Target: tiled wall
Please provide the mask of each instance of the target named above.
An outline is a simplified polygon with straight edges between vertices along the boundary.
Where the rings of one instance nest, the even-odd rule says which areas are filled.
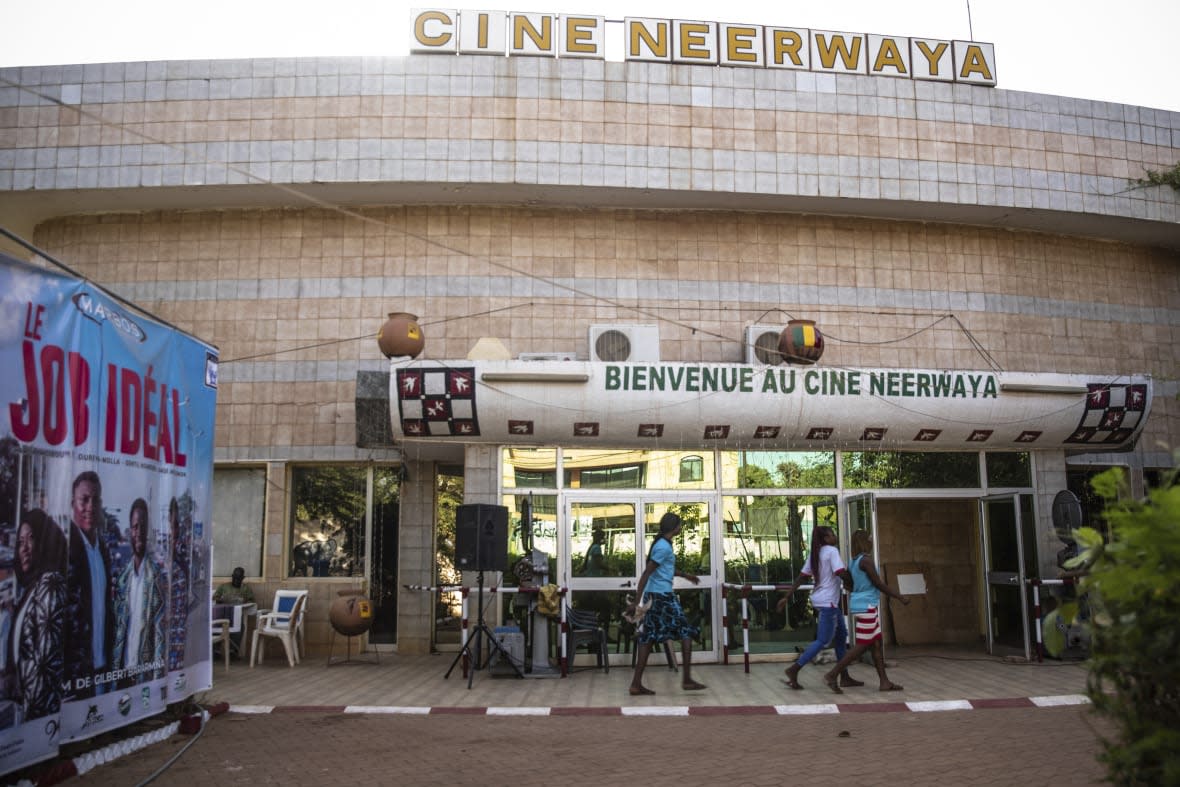
[[[816,318],[828,341],[823,364],[1108,373],[1149,373],[1156,376],[1156,402],[1138,454],[1162,463],[1180,440],[1176,346],[1180,345],[1180,258],[1155,246],[1161,237],[1180,247],[1180,201],[1170,188],[1130,188],[1145,169],[1170,169],[1180,158],[1180,113],[984,88],[850,75],[521,58],[421,57],[137,63],[0,69],[0,219],[78,270],[221,349],[216,459],[270,462],[266,594],[276,587],[286,523],[284,478],[289,461],[389,461],[396,451],[355,447],[355,373],[388,369],[373,340],[388,310],[420,314],[430,358],[462,358],[479,337],[497,337],[513,352],[572,351],[585,358],[590,324],[658,323],[661,355],[668,360],[741,362],[744,326]],[[431,560],[429,462],[412,463],[403,518],[402,571],[426,584]],[[428,647],[429,604],[402,593],[400,645],[419,653]],[[312,601],[326,610],[327,588]]]
[[[741,194],[825,200],[912,201],[934,208],[965,207],[982,218],[997,207],[1180,222],[1177,200],[1165,189],[1128,189],[1129,180],[1175,164],[1180,143],[1180,113],[981,87],[864,76],[639,63],[515,58],[416,56],[402,58],[155,62],[0,69],[0,192],[281,184],[432,184],[436,200],[455,188],[534,185],[685,192],[716,205],[722,195]]]
[[[1149,373],[1157,377],[1155,406],[1143,443],[1149,452],[1180,444],[1176,401],[1176,347],[1180,340],[1180,279],[1174,254],[1116,243],[938,224],[771,214],[439,206],[366,210],[361,220],[320,211],[260,210],[77,217],[43,224],[36,241],[91,277],[220,347],[222,360],[217,431],[217,459],[381,459],[380,451],[355,448],[355,372],[388,368],[373,339],[389,310],[407,310],[419,315],[427,341],[425,358],[464,358],[479,337],[498,337],[512,353],[570,351],[588,357],[588,326],[598,323],[657,323],[662,357],[669,360],[739,362],[744,325],[782,324],[790,317],[815,318],[827,338],[824,365],[987,369],[992,361],[1007,371]]]

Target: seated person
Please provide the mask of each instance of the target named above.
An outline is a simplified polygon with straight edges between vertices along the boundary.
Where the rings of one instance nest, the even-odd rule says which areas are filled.
[[[249,586],[244,583],[245,570],[241,567],[236,567],[231,574],[231,581],[219,585],[214,592],[212,601],[216,604],[238,605],[255,602],[254,594]],[[244,638],[246,625],[243,623],[242,629],[231,635],[234,645],[234,650],[240,653],[242,644]]]
[[[255,601],[253,593],[250,587],[244,583],[245,570],[241,567],[237,567],[232,571],[231,581],[219,585],[214,593],[213,598],[214,603],[235,605],[251,603]]]

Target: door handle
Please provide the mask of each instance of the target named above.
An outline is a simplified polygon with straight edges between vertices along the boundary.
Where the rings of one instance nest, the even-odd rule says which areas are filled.
[[[629,580],[620,585],[620,587],[627,588],[631,587],[633,583]]]

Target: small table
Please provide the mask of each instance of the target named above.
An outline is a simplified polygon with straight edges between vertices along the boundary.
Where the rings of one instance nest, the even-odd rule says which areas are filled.
[[[231,651],[236,651],[240,657],[243,649],[247,649],[247,659],[249,655],[249,638],[251,620],[256,619],[258,607],[256,603],[235,604],[222,604],[214,603],[212,609],[212,619],[224,618],[230,620],[229,631],[231,635]]]

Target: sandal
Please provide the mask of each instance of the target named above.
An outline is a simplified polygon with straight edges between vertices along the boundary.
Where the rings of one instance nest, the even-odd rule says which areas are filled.
[[[697,691],[706,689],[708,686],[695,681],[690,681],[682,684],[682,689],[685,691]]]
[[[834,694],[844,694],[838,683],[838,679],[834,677],[830,677],[824,676],[824,682]]]
[[[645,687],[641,687],[637,688],[633,687],[630,687],[629,690],[630,695],[633,696],[656,695],[654,691]]]

